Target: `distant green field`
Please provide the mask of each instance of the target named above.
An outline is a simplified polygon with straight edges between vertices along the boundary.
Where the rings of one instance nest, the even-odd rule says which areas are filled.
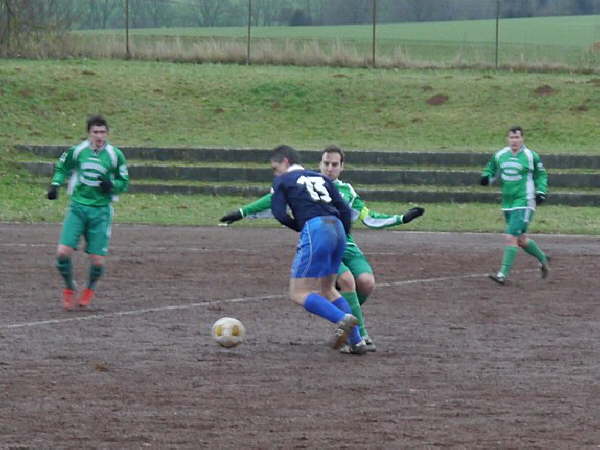
[[[499,38],[500,45],[499,58],[501,64],[564,64],[580,67],[595,67],[600,65],[600,50],[591,51],[593,44],[600,41],[600,15],[505,19],[501,19]],[[493,64],[495,59],[495,20],[457,21],[380,24],[377,28],[378,52],[382,58],[400,53],[405,60],[417,63],[468,63]],[[257,46],[263,40],[269,40],[283,46],[286,41],[298,41],[315,40],[326,51],[335,41],[343,43],[345,51],[355,51],[369,57],[373,28],[369,25],[347,26],[281,27],[254,27],[251,32]],[[178,37],[184,42],[189,43],[208,38],[242,41],[246,39],[247,31],[246,27],[225,27],[221,28],[181,28],[131,29],[132,42],[140,43]],[[105,30],[81,32],[87,34],[103,33],[123,36],[123,31]]]
[[[506,19],[500,20],[500,39],[501,43],[549,45],[584,47],[600,40],[600,15],[593,16],[570,16]],[[466,43],[493,43],[495,39],[495,20],[471,20],[467,21],[422,22],[377,24],[378,39],[398,41],[434,41]],[[347,25],[345,26],[267,27],[252,27],[252,37],[279,39],[283,38],[300,39],[340,39],[344,40],[371,41],[372,25]],[[247,27],[205,27],[203,28],[179,28],[131,29],[130,34],[135,35],[192,36],[242,38],[246,37]],[[91,32],[113,34],[116,30],[98,30]]]

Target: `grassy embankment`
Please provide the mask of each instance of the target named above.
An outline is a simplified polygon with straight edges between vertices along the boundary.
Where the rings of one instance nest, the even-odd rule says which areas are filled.
[[[350,149],[465,151],[491,151],[502,146],[506,126],[518,122],[526,128],[528,144],[542,153],[570,153],[591,154],[599,152],[597,126],[600,101],[600,80],[593,76],[562,74],[523,74],[468,71],[428,71],[203,65],[139,62],[89,61],[49,61],[3,60],[0,65],[0,94],[2,126],[0,130],[0,221],[60,221],[64,210],[64,198],[58,202],[45,201],[40,181],[17,169],[12,161],[20,157],[9,146],[14,143],[71,145],[83,137],[83,120],[88,113],[103,112],[110,119],[115,144],[123,146],[217,147],[268,148],[283,142],[301,149],[317,149],[333,142]],[[221,213],[249,200],[241,198],[125,195],[117,206],[117,221],[169,224],[214,224]],[[423,220],[402,229],[496,231],[502,228],[496,205],[462,205],[430,204]],[[598,233],[598,214],[594,208],[569,208],[547,205],[538,212],[533,231],[546,232]],[[371,208],[393,213],[408,205],[373,203]],[[427,103],[433,98],[444,99],[438,106]]]

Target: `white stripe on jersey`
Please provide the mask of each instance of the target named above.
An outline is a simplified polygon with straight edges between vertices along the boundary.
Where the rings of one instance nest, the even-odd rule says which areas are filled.
[[[118,163],[118,159],[115,151],[113,146],[111,144],[107,144],[105,147],[105,149],[108,153],[111,159],[113,168],[116,168]]]
[[[528,202],[528,206],[532,209],[535,209],[535,186],[533,178],[533,172],[535,168],[534,163],[533,153],[528,148],[524,147],[523,150],[528,160],[529,170],[527,175],[526,190],[526,197]]]
[[[87,148],[90,144],[88,140],[83,140],[75,149],[73,155],[73,159],[76,160],[83,149]]]

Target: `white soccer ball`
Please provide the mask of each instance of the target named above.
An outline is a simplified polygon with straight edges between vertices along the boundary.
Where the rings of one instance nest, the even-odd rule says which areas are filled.
[[[222,346],[227,348],[234,347],[243,342],[245,335],[245,327],[238,319],[227,317],[223,317],[215,322],[212,327],[212,335],[216,342]]]

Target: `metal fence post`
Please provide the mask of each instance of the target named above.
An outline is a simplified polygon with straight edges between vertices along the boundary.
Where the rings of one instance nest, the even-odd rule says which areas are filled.
[[[499,29],[500,7],[500,0],[496,0],[496,26],[495,47],[495,67],[497,71],[499,64]]]
[[[372,16],[373,14],[372,21],[372,67],[375,68],[376,66],[376,34],[377,12],[377,0],[372,0]]]
[[[126,59],[130,59],[129,35],[129,0],[125,0],[125,18],[126,40]]]
[[[251,40],[251,28],[252,6],[252,0],[248,0],[248,10],[247,43],[247,47],[246,64],[250,66],[251,60],[250,52],[251,48],[250,42]]]

